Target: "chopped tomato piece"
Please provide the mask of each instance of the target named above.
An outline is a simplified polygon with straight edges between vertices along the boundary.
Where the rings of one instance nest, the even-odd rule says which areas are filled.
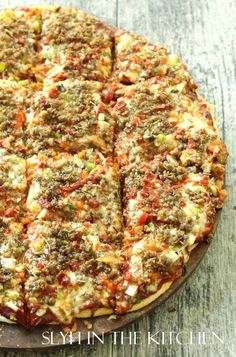
[[[184,135],[185,135],[185,129],[179,129],[175,131],[174,134],[174,138],[180,137]]]
[[[70,186],[61,186],[59,187],[59,191],[62,193],[69,193],[74,191],[79,188],[83,186],[85,184],[81,181],[79,181]]]
[[[19,39],[15,39],[15,43],[23,46],[25,44],[25,40],[22,38],[17,38]]]
[[[61,73],[59,74],[55,77],[53,81],[56,82],[62,81],[67,79],[68,77],[69,76],[65,73]]]
[[[98,183],[100,179],[99,176],[90,176],[89,178],[88,176],[88,181],[96,184],[97,183]]]
[[[105,97],[104,96],[104,101],[107,103],[111,101],[113,99],[115,91],[115,87],[113,86],[111,86],[107,91]]]
[[[40,99],[40,107],[44,107],[46,103],[46,99],[45,96],[41,96]]]
[[[37,265],[37,266],[39,269],[43,269],[45,266],[46,265],[42,262],[39,262]]]
[[[71,262],[70,260],[69,266],[72,272],[73,271],[74,272],[78,270],[79,264],[80,263],[76,260],[72,260]]]
[[[172,109],[172,105],[163,105],[156,109],[157,112],[162,111],[171,110]]]
[[[124,279],[129,282],[133,281],[132,280],[132,276],[130,272],[128,270],[124,275]]]
[[[4,140],[0,143],[1,145],[2,146],[7,149],[11,148],[10,147],[10,143]]]
[[[139,45],[135,45],[134,47],[133,45],[133,50],[136,51],[140,51],[140,46]]]
[[[88,205],[92,208],[97,208],[99,206],[99,202],[93,199],[89,199],[91,200],[88,200]]]
[[[208,182],[208,180],[209,180],[207,176],[206,176],[202,178],[200,182],[200,184],[205,186]]]
[[[118,101],[115,107],[118,111],[119,110],[123,109],[126,105],[125,101],[121,100],[119,101]]]
[[[128,197],[131,199],[135,198],[137,194],[136,190],[134,188],[130,188],[128,192]]]
[[[140,118],[136,117],[134,117],[131,122],[131,123],[133,126],[137,126],[140,122]]]
[[[153,221],[154,220],[154,216],[150,214],[146,213],[144,213],[139,217],[138,221],[138,225],[144,225],[149,223]]]
[[[196,142],[191,138],[189,138],[188,141],[188,147],[189,149],[193,149],[196,148]]]
[[[90,222],[86,221],[82,224],[86,227],[88,227],[92,224]]]
[[[44,45],[48,45],[49,44],[49,40],[47,38],[43,38],[43,43]]]
[[[101,103],[97,105],[96,110],[96,114],[98,115],[100,113],[104,112],[106,107],[105,108],[105,104]]]
[[[181,206],[179,207],[185,207],[186,206],[186,202],[187,201],[181,200],[179,205]]]
[[[51,90],[50,88],[49,95],[48,93],[49,98],[54,99],[58,97],[60,93],[60,91],[56,88],[52,88]]]
[[[102,243],[98,242],[95,244],[95,250],[98,250],[100,248],[101,244]]]
[[[142,197],[149,197],[151,194],[151,187],[147,185],[146,184],[143,188],[143,189],[140,193]]]
[[[139,114],[139,118],[142,120],[143,120],[147,119],[147,115],[145,114]]]
[[[55,297],[56,295],[55,287],[54,289],[52,286],[48,285],[48,286],[42,289],[41,288],[41,292],[42,296],[50,296]]]
[[[113,282],[109,281],[105,281],[105,285],[108,291],[113,292],[116,290],[116,284]]]
[[[161,64],[166,64],[168,60],[168,56],[164,56],[166,57],[161,58],[160,63]]]
[[[68,147],[68,143],[65,141],[61,141],[60,143],[59,141],[59,146],[62,148],[67,148]]]
[[[151,184],[152,180],[148,178],[144,178],[143,180],[144,184]]]
[[[68,286],[69,282],[70,284],[70,279],[66,276],[64,272],[60,272],[57,276],[57,279],[60,285],[64,286]]]
[[[162,160],[165,161],[167,160],[167,155],[168,157],[169,153],[168,151],[165,151],[162,156]]]
[[[13,217],[15,212],[14,209],[10,208],[8,209],[7,209],[4,216],[8,218],[11,217]]]
[[[152,251],[156,251],[160,250],[157,246],[153,245],[149,245],[147,248]]]
[[[15,128],[17,129],[21,129],[23,125],[26,120],[26,115],[24,111],[19,111],[16,116]]]
[[[76,201],[76,207],[78,210],[83,208],[84,205],[82,201],[78,201],[77,203]]]
[[[24,225],[28,224],[32,222],[32,218],[28,217],[24,218],[21,220],[22,225],[23,224]]]
[[[154,182],[159,184],[162,185],[163,185],[163,181],[157,178],[156,175],[151,172],[150,173],[149,172],[143,180],[144,184],[151,184],[154,180]]]

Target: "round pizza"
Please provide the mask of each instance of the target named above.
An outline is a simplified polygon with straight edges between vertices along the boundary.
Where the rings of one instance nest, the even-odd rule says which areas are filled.
[[[200,96],[189,72],[176,55],[127,31],[113,28],[88,14],[72,8],[48,7],[1,10],[0,15],[0,229],[0,321],[16,323],[30,328],[39,324],[62,324],[72,326],[76,318],[104,315],[120,315],[139,309],[148,304],[166,291],[176,279],[182,275],[191,252],[198,244],[211,239],[217,212],[224,204],[226,193],[223,187],[227,150],[218,133],[212,107]]]

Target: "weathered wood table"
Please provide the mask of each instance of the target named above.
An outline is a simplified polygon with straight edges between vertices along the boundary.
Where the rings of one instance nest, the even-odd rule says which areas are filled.
[[[162,43],[169,49],[179,54],[192,72],[202,94],[215,106],[218,125],[230,153],[226,179],[226,187],[228,191],[228,199],[223,210],[215,239],[199,267],[184,286],[165,303],[151,313],[125,328],[117,336],[117,341],[114,340],[114,335],[107,335],[104,340],[104,344],[98,341],[87,343],[47,353],[31,352],[31,356],[81,356],[85,357],[106,356],[143,356],[171,356],[193,357],[204,356],[211,357],[236,356],[236,241],[236,85],[236,0],[122,0],[40,1],[2,0],[0,7],[29,6],[43,3],[73,6],[88,11],[109,23],[132,31],[157,43]],[[7,352],[0,352],[0,356],[16,356],[23,357],[27,353]],[[166,340],[160,339],[161,331]],[[179,332],[178,339],[173,332]],[[135,330],[137,338],[135,345]],[[171,332],[174,336],[171,342]]]

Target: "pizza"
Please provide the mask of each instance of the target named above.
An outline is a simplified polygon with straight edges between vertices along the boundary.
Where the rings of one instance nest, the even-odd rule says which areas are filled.
[[[199,93],[190,73],[178,57],[159,45],[155,45],[137,35],[106,25],[91,15],[75,9],[56,6],[4,10],[0,12],[0,228],[0,320],[31,328],[40,324],[58,324],[73,326],[76,319],[104,315],[119,316],[141,308],[158,298],[183,274],[191,253],[198,244],[211,240],[218,209],[223,207],[226,196],[224,188],[224,175],[227,158],[227,149],[219,135],[212,107]]]

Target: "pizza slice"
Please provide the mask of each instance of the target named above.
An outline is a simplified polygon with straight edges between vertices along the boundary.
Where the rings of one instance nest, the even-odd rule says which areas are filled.
[[[7,154],[3,151],[0,151],[0,217],[5,218],[11,218],[17,221],[19,221],[24,218],[25,210],[26,194],[27,190],[26,167],[26,161],[16,155],[12,154]]]
[[[82,78],[92,80],[104,81],[108,79],[112,68],[112,41],[110,29],[104,24],[94,17],[79,10],[55,6],[42,9],[42,15],[41,54],[43,62],[41,73],[42,78],[46,77],[54,79],[56,81],[68,78]]]
[[[25,154],[26,149],[25,144],[24,127],[26,119],[27,109],[30,103],[30,97],[32,93],[33,89],[31,85],[26,81],[17,82],[6,80],[0,80],[0,147],[11,153],[14,153],[21,156]]]
[[[0,10],[0,31],[1,35],[0,42],[0,77],[4,79],[9,78],[19,80],[30,78],[34,79],[34,67],[38,61],[37,48],[37,39],[41,30],[40,10],[36,8],[20,8],[16,9]]]
[[[142,227],[149,230],[151,229],[155,231],[156,227],[160,224],[171,224],[195,235],[196,242],[201,241],[213,231],[216,208],[223,205],[224,196],[218,188],[214,180],[205,175],[198,173],[190,173],[185,177],[174,177],[170,183],[169,180],[161,179],[161,175],[158,175],[158,169],[155,174],[148,170],[141,173],[137,170],[128,175],[125,179],[124,188],[124,214],[127,227],[130,227],[131,233],[137,227]]]
[[[188,247],[193,245],[193,237],[181,229],[169,224],[159,224],[152,230],[141,231],[141,227],[137,227],[132,234],[128,231],[124,232],[125,237],[121,255],[123,259],[121,263],[122,276],[122,280],[119,284],[119,294],[117,294],[116,307],[115,313],[120,314],[137,310],[143,307],[154,300],[170,287],[173,281],[182,275],[184,266],[188,259],[189,255]]]
[[[105,227],[99,224],[80,223],[70,222],[66,223],[42,221],[35,220],[29,227],[27,232],[28,246],[24,260],[27,271],[27,278],[25,284],[25,297],[29,313],[27,319],[30,327],[40,324],[50,323],[73,324],[76,317],[84,317],[95,316],[112,313],[115,299],[115,285],[121,279],[119,267],[120,256],[116,248],[120,243],[120,237],[115,233],[111,234],[107,232]]]
[[[27,117],[26,121],[27,151],[28,156],[36,154],[40,151],[46,151],[52,149],[59,151],[66,151],[75,153],[84,148],[95,147],[106,153],[111,153],[113,149],[113,141],[114,121],[110,115],[108,108],[103,102],[101,97],[102,93],[102,84],[98,82],[73,80],[66,80],[64,81],[51,84],[47,83],[41,92],[38,92],[35,98],[33,107]]]
[[[117,88],[117,98],[113,107],[113,116],[117,119],[118,123],[119,129],[116,141],[116,152],[119,165],[124,168],[124,172],[143,161],[148,161],[158,154],[164,155],[169,154],[174,157],[178,161],[180,165],[188,167],[198,167],[206,174],[213,174],[223,184],[224,168],[227,157],[227,152],[226,147],[222,142],[217,131],[211,106],[204,101],[191,87],[183,83],[173,86],[168,81],[160,81],[157,79],[153,79],[142,85],[134,85],[127,88]]]
[[[149,304],[166,291],[176,279],[184,273],[184,267],[188,260],[191,252],[199,243],[206,239],[210,239],[214,226],[216,209],[223,206],[225,195],[225,191],[219,188],[217,180],[213,177],[199,173],[189,172],[188,168],[179,165],[177,161],[168,154],[163,160],[160,156],[140,164],[125,176],[123,191],[123,201],[125,222],[124,237],[121,253],[122,257],[121,265],[123,280],[119,286],[122,287],[116,301],[116,313],[123,313],[137,310]]]
[[[39,155],[31,157],[27,161],[28,180],[29,190],[27,201],[27,207],[34,217],[41,220],[60,220],[84,222],[100,222],[105,226],[109,232],[121,230],[122,224],[122,219],[119,180],[119,173],[116,165],[112,163],[111,158],[105,158],[98,150],[88,149],[74,155],[66,153],[55,154],[50,157],[43,155]]]
[[[167,290],[173,282],[183,274],[184,267],[188,260],[191,252],[197,245],[209,236],[213,229],[215,217],[215,210],[219,201],[215,196],[217,188],[212,179],[202,174],[189,174],[185,168],[173,168],[171,161],[164,163],[152,161],[128,174],[124,183],[124,209],[125,223],[124,238],[121,253],[122,258],[121,267],[123,279],[117,296],[115,312],[119,314],[140,309],[153,301]]]
[[[136,126],[143,119],[138,117],[141,115],[146,116],[163,115],[164,117],[165,112],[170,110],[178,105],[181,105],[181,98],[186,100],[185,105],[189,104],[192,100],[197,98],[196,90],[196,85],[193,83],[186,80],[179,83],[167,77],[160,78],[155,77],[144,82],[128,85],[117,83],[107,84],[104,88],[103,93],[104,101],[110,104],[114,109],[112,113],[117,122],[118,128],[121,130],[131,125]]]
[[[23,260],[25,235],[24,234],[24,226],[20,223],[16,223],[10,218],[0,217],[0,321],[11,323],[17,323],[25,326],[26,322],[25,320],[24,299],[23,285],[25,278],[25,272]]]
[[[186,80],[191,80],[191,76],[186,67],[181,63],[176,55],[169,52],[165,48],[153,44],[135,34],[130,33],[124,30],[118,29],[115,33],[115,59],[112,76],[112,79],[127,84],[136,83],[157,76],[161,78],[164,77],[174,78],[179,83]]]

